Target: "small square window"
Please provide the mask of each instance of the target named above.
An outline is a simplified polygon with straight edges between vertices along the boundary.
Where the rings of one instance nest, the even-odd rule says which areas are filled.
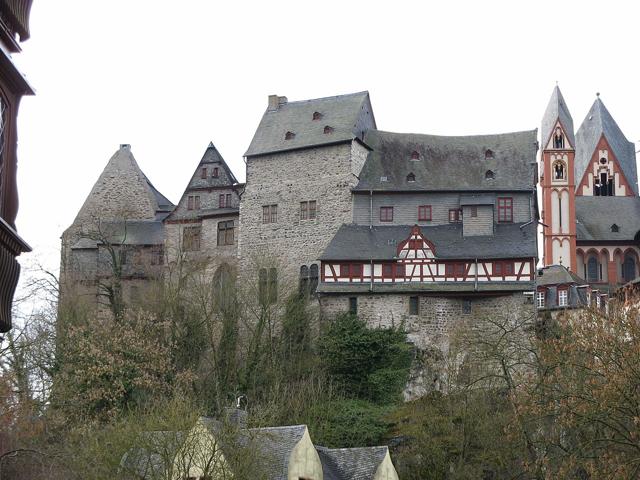
[[[277,204],[272,204],[274,205],[265,205],[261,208],[263,208],[263,223],[276,223],[277,221]]]
[[[431,221],[432,219],[432,210],[431,205],[422,205],[418,207],[418,221]]]
[[[409,315],[419,315],[419,297],[415,296],[413,296],[409,298]]]
[[[450,209],[449,212],[449,222],[452,223],[460,222],[462,219],[462,210],[460,209]]]
[[[393,275],[393,264],[383,264],[382,267],[382,274],[384,278],[391,278]]]
[[[393,207],[380,207],[380,222],[392,222],[393,220]]]

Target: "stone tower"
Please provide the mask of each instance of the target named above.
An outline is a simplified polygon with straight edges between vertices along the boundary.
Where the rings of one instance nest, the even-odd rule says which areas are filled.
[[[544,248],[543,257],[544,265],[562,264],[574,272],[577,272],[576,251],[576,240],[575,173],[574,169],[575,153],[575,138],[573,128],[573,121],[558,85],[554,89],[542,120],[541,137],[542,150],[540,183],[542,188],[542,215]]]

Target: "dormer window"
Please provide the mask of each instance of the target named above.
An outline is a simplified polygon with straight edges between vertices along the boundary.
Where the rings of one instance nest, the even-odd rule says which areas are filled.
[[[322,114],[319,112],[316,111],[313,113],[312,120],[317,121],[315,120],[320,120],[322,118]]]
[[[616,223],[612,224],[610,228],[611,230],[611,232],[615,233],[619,232],[619,227]]]
[[[487,149],[485,152],[485,159],[493,159],[494,157],[494,153],[491,149]]]
[[[413,160],[419,160],[420,158],[420,153],[414,150],[411,154],[410,159]]]
[[[485,179],[494,179],[495,177],[495,175],[493,171],[489,170],[488,169],[485,173]]]
[[[411,173],[409,173],[406,178],[407,178],[407,182],[415,182],[415,174]]]
[[[563,149],[564,147],[564,136],[562,133],[561,128],[557,127],[554,134],[553,142],[554,148],[559,149]]]
[[[295,137],[295,133],[290,131],[287,131],[285,135],[285,140],[291,140]]]
[[[324,127],[324,134],[329,134],[333,133],[334,129],[333,127],[327,125],[327,126]]]

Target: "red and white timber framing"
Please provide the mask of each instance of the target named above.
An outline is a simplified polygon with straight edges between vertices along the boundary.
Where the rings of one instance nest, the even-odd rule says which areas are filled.
[[[396,258],[392,260],[354,261],[322,261],[321,266],[321,281],[328,283],[389,283],[426,282],[529,282],[534,280],[534,258],[479,259],[475,260],[465,259],[437,259],[433,244],[423,236],[419,228],[414,226],[409,237],[398,245]]]

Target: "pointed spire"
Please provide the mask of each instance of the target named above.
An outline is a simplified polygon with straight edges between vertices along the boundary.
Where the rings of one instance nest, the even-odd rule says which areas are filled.
[[[215,148],[213,143],[214,142],[210,141],[208,147],[209,148],[213,148],[211,147]]]
[[[628,141],[623,133],[600,98],[600,92],[597,92],[595,100],[576,134],[576,147],[575,168],[576,178],[580,180],[589,164],[600,139],[604,135],[615,156],[626,179],[631,185],[635,193],[638,194],[636,161],[634,144]]]
[[[575,140],[573,128],[573,121],[571,115],[557,83],[557,81],[547,107],[543,116],[541,128],[541,141],[544,149],[551,137],[554,127],[559,119],[570,143],[573,148],[575,148]]]

